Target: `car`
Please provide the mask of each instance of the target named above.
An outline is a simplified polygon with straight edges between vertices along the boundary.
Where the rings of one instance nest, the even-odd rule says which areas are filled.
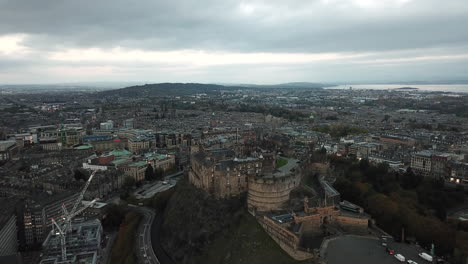
[[[425,260],[429,262],[432,262],[433,261],[433,257],[430,255],[424,252],[417,254],[420,255],[418,256]]]
[[[399,254],[395,254],[394,256],[397,260],[401,262],[405,262],[405,257],[403,255]]]
[[[410,264],[418,264],[418,263],[412,260],[407,260],[407,263]]]
[[[384,242],[381,244],[383,247],[387,247],[388,246],[386,242]]]
[[[390,255],[394,255],[395,254],[394,250],[387,247],[386,250],[386,252]]]

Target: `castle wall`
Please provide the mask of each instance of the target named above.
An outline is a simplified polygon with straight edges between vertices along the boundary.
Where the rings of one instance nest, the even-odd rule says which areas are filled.
[[[343,216],[338,216],[337,219],[337,223],[344,228],[348,230],[353,231],[356,233],[366,233],[368,228],[369,219],[367,218],[362,218]]]
[[[191,168],[189,172],[189,180],[194,186],[214,195],[216,198],[227,198],[233,196],[237,196],[243,193],[246,193],[248,188],[248,177],[254,177],[261,173],[262,169],[262,162],[255,160],[240,160],[230,163],[229,167],[218,169],[218,163],[213,163],[210,165],[206,165],[202,162],[192,159],[191,164]]]
[[[266,211],[283,209],[288,203],[290,191],[297,187],[300,181],[299,173],[288,176],[279,178],[262,178],[250,177],[248,181],[248,206],[250,211]]]
[[[309,259],[315,257],[312,253],[305,251],[299,249],[299,237],[290,231],[284,228],[267,217],[263,217],[259,222],[264,229],[277,244],[287,253],[294,259],[299,261]]]

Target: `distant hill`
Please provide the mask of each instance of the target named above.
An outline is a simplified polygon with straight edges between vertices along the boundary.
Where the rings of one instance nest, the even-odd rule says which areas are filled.
[[[159,83],[157,84],[149,84],[133,86],[128,87],[120,89],[104,91],[100,93],[104,96],[110,96],[114,95],[124,97],[133,97],[156,96],[165,96],[188,95],[192,95],[202,93],[210,94],[224,89],[231,89],[234,87],[228,87],[220,85],[209,84],[191,83]]]
[[[203,93],[210,94],[223,90],[244,89],[320,89],[331,85],[329,84],[302,82],[293,82],[288,83],[269,85],[241,84],[212,84],[190,83],[162,83],[138,85],[117,89],[102,91],[100,94],[104,96],[119,96],[123,97],[166,96],[191,95]]]
[[[289,83],[276,84],[268,85],[246,84],[235,84],[235,86],[245,87],[254,88],[263,88],[278,89],[285,88],[283,89],[292,88],[301,88],[308,89],[306,88],[313,89],[319,89],[324,87],[331,86],[330,84],[317,83],[305,82],[291,82]],[[228,85],[226,84],[226,86],[230,86]]]
[[[393,90],[404,90],[402,91],[409,90],[419,90],[419,88],[411,87],[402,87],[400,88],[396,88]]]

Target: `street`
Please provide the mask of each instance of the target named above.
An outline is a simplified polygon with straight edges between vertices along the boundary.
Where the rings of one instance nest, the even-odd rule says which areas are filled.
[[[142,214],[143,218],[138,229],[136,236],[137,236],[136,251],[137,256],[140,263],[151,264],[158,264],[160,263],[153,250],[151,239],[151,228],[155,215],[155,214],[152,210],[142,207],[134,207]]]
[[[147,199],[152,197],[156,194],[160,192],[162,192],[171,188],[175,186],[176,182],[175,180],[170,180],[166,181],[157,181],[150,183],[146,184],[134,191],[134,194],[137,199]]]

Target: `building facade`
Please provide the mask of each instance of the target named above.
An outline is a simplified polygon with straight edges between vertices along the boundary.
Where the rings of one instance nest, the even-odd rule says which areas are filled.
[[[14,208],[15,208],[14,204],[11,204],[11,201],[3,200],[3,198],[0,202],[7,203],[1,206],[2,211],[2,215],[0,215],[0,256],[4,256],[15,255],[18,250],[17,227],[17,220]]]
[[[417,174],[427,177],[431,175],[432,161],[432,152],[426,151],[419,151],[421,152],[414,153],[411,158],[411,167],[416,175]]]

